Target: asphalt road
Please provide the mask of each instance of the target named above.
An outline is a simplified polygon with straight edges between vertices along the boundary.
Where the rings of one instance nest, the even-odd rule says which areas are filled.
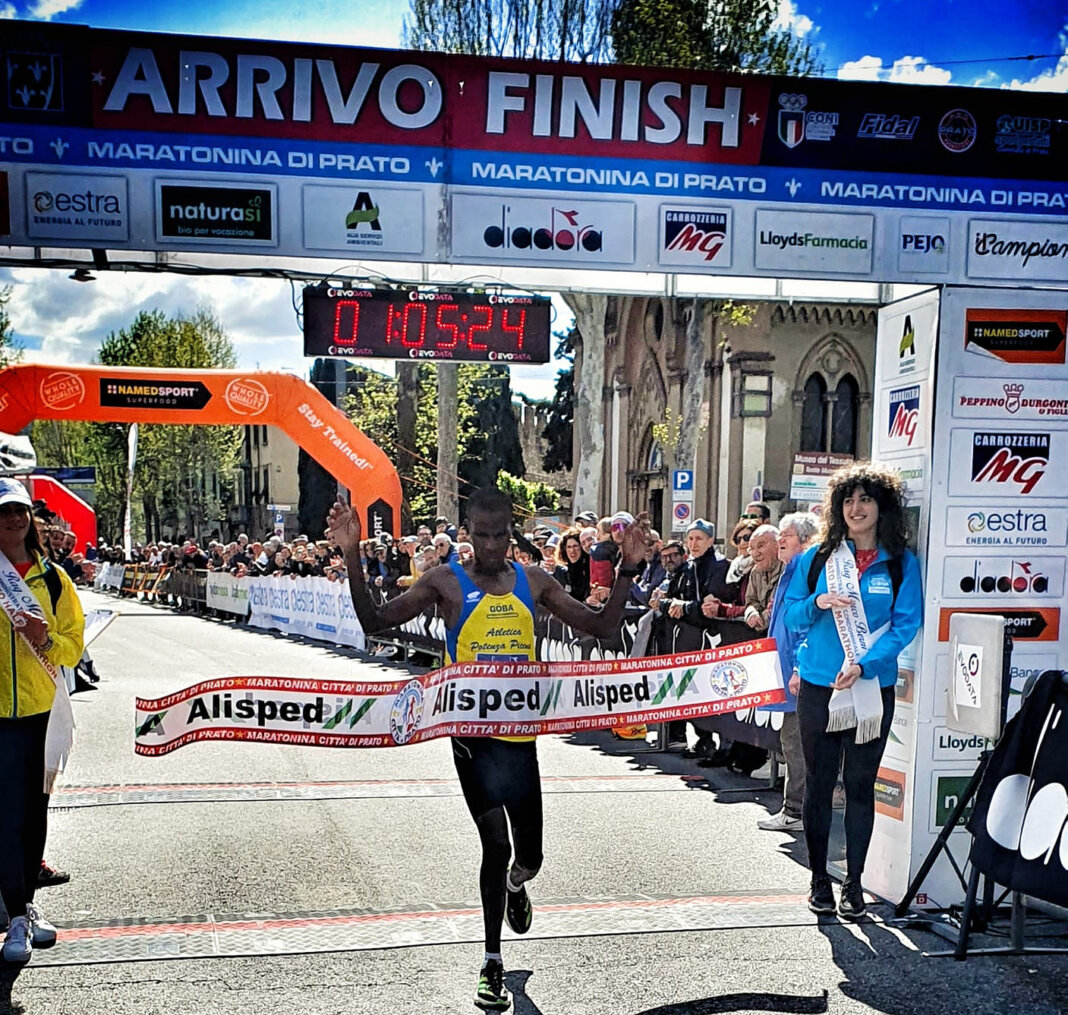
[[[0,1010],[49,1015],[192,1013],[293,1013],[474,1012],[471,1000],[481,956],[477,894],[478,842],[455,781],[447,742],[386,750],[337,751],[252,744],[198,744],[157,760],[133,755],[133,697],[160,696],[208,677],[246,673],[366,680],[385,668],[348,652],[86,592],[86,604],[123,612],[92,648],[103,683],[73,699],[78,726],[76,750],[53,807],[47,859],[74,874],[69,885],[42,890],[37,901],[60,929],[60,942],[14,978],[0,969]],[[1068,1013],[1068,957],[974,958],[963,964],[923,954],[948,945],[929,930],[890,927],[888,906],[854,927],[810,917],[802,902],[808,882],[803,846],[787,834],[759,832],[754,823],[778,805],[774,792],[719,795],[715,789],[757,786],[718,771],[710,774],[674,756],[634,754],[606,736],[545,738],[538,744],[546,790],[546,866],[530,888],[536,911],[530,937],[517,940],[506,931],[504,954],[517,1015],[708,1015],[721,1012]]]

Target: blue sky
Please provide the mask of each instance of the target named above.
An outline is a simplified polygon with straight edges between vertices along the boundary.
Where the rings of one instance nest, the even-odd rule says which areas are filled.
[[[939,85],[953,84],[1068,92],[1068,0],[779,0],[779,22],[816,46],[828,76],[850,79],[879,79]],[[87,362],[108,332],[128,324],[140,307],[176,312],[200,305],[213,307],[234,339],[242,368],[301,369],[289,285],[271,281],[101,275],[93,285],[78,285],[59,272],[0,269],[0,283],[15,282],[14,298],[9,308],[17,335],[24,341],[29,358],[61,362]],[[398,48],[409,0],[318,0],[314,3],[271,0],[0,0],[0,19],[15,17],[78,23],[104,27]],[[551,397],[556,365],[518,369],[513,373],[516,388],[533,397]],[[1035,60],[1006,59],[1039,55]]]

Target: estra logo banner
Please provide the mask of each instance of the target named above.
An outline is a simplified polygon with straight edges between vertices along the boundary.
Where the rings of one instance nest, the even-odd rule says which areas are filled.
[[[1053,461],[1068,462],[1068,432],[1021,432],[953,430],[951,437],[950,494],[966,496],[1036,497],[1062,494],[1064,487],[1055,482],[1050,473],[1051,453]]]
[[[1045,507],[1009,507],[1002,505],[981,506],[949,507],[946,513],[945,545],[953,546],[1024,548],[1029,547],[1068,547],[1068,509]]]
[[[971,308],[966,310],[965,347],[966,351],[1012,364],[1065,364],[1065,337],[1068,330],[1068,311],[1032,309]]]
[[[732,247],[731,223],[732,211],[728,208],[686,208],[661,206],[661,221],[660,264],[694,267],[730,267]]]
[[[920,394],[919,384],[890,390],[888,397],[888,421],[885,445],[886,450],[898,450],[911,449],[916,445],[919,420]]]

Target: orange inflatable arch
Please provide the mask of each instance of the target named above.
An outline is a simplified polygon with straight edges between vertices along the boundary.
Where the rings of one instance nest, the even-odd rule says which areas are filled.
[[[273,425],[282,430],[347,488],[353,506],[358,509],[367,538],[384,531],[396,536],[395,526],[400,524],[402,491],[399,476],[386,455],[310,384],[292,375],[273,372],[246,372],[218,370],[163,370],[93,366],[52,366],[32,364],[12,366],[0,373],[0,430],[15,434],[35,419],[67,419],[79,421],[209,425]]]

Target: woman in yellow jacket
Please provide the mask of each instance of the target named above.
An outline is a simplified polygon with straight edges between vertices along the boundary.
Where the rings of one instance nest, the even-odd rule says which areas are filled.
[[[84,617],[77,592],[66,573],[52,564],[43,550],[32,516],[32,501],[19,481],[0,477],[0,549],[24,581],[42,609],[43,619],[28,613],[18,614],[24,623],[17,632],[8,614],[0,609],[0,774],[0,894],[11,922],[1,952],[5,962],[22,964],[30,959],[33,945],[47,946],[55,942],[56,929],[46,921],[33,900],[46,839],[48,798],[44,791],[46,731],[57,687],[22,635],[40,649],[54,666],[75,666],[83,653]]]

